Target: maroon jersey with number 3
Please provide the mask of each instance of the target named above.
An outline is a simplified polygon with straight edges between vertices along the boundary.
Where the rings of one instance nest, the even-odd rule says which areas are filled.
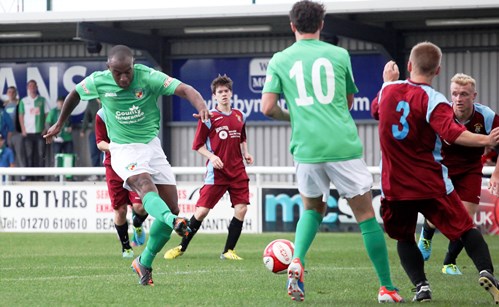
[[[454,122],[453,117],[453,111],[451,105],[443,95],[433,89],[430,85],[417,83],[410,80],[385,83],[372,105],[372,111],[374,118],[379,118],[379,132],[382,155],[381,170],[381,181],[383,196],[388,200],[411,200],[437,198],[453,192],[453,186],[448,176],[446,167],[441,164],[442,159],[441,152],[442,142],[439,136],[451,143],[464,131],[464,127]]]

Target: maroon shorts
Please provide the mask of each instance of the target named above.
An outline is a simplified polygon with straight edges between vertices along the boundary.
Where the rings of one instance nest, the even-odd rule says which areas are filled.
[[[459,239],[465,232],[474,227],[472,220],[456,192],[454,190],[452,193],[443,197],[432,199],[404,201],[389,201],[385,199],[381,200],[382,217],[384,222],[385,229],[388,235],[395,240],[415,243],[415,235],[418,216],[418,212],[421,213],[433,224],[451,241]]]
[[[249,204],[249,181],[247,180],[228,184],[229,185],[204,185],[200,190],[200,197],[197,202],[196,206],[212,209],[219,201],[228,190],[232,206],[239,204]]]
[[[116,210],[120,207],[124,205],[136,203],[143,203],[137,193],[128,190],[123,187],[123,181],[114,171],[111,166],[105,166],[106,174],[106,180],[108,188],[108,192],[111,202],[112,207]]]
[[[482,184],[482,173],[466,173],[450,177],[455,189],[461,200],[473,203],[478,205],[480,201],[481,188]]]

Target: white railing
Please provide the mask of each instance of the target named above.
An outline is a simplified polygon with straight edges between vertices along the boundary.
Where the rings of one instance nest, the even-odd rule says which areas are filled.
[[[19,168],[13,167],[15,168],[0,168],[0,175],[6,175],[6,181],[4,184],[9,182],[9,176],[59,176],[60,181],[64,181],[64,175],[80,175],[84,176],[97,175],[105,175],[105,167],[45,167]],[[261,175],[295,175],[295,167],[250,166],[246,168],[248,174],[256,176],[256,185],[261,184]],[[206,167],[172,167],[173,171],[175,175],[203,175],[206,171]],[[371,166],[367,169],[374,175],[380,175],[380,169],[376,166]],[[488,166],[483,168],[483,175],[491,175],[495,167]]]

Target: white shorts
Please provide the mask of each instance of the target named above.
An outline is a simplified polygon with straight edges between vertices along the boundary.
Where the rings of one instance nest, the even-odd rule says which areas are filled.
[[[334,185],[338,191],[339,195],[348,199],[358,195],[362,195],[369,191],[373,183],[372,174],[369,172],[365,163],[362,159],[355,159],[346,161],[311,164],[295,162],[297,180],[299,192],[306,197],[315,198],[323,196],[323,202],[328,200],[330,188],[330,182]]]
[[[175,185],[176,181],[170,164],[161,146],[159,138],[156,137],[147,144],[138,143],[126,144],[119,144],[111,142],[109,148],[111,155],[111,163],[113,169],[124,182],[123,187],[129,190],[131,190],[126,181],[131,176],[143,173],[150,173],[155,184]]]

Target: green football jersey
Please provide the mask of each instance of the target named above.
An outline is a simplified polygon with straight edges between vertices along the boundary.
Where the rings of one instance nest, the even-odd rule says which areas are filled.
[[[354,82],[349,54],[345,49],[314,39],[297,41],[293,45],[282,51],[274,54],[268,65],[263,92],[283,94],[290,114],[292,131],[290,150],[296,162],[305,163],[317,163],[350,160],[362,157],[363,148],[358,133],[357,128],[348,108],[347,94],[357,94],[358,90]]]
[[[130,86],[126,89],[119,87],[114,80],[112,74],[109,70],[95,72],[76,85],[76,89],[82,100],[88,100],[99,98],[106,117],[106,126],[110,140],[118,144],[141,143],[149,143],[152,139],[158,135],[160,124],[160,112],[157,101],[160,95],[173,95],[176,88],[182,82],[157,70],[153,69],[141,64],[134,64],[134,76]]]
[[[18,112],[24,116],[24,123],[27,133],[41,133],[45,128],[46,115],[49,111],[48,103],[45,98],[41,96],[37,96],[34,100],[29,97],[25,97],[19,101],[19,110]],[[29,114],[26,117],[25,114]]]

